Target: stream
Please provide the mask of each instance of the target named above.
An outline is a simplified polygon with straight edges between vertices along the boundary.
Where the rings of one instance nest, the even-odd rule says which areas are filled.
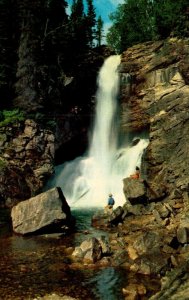
[[[156,279],[134,274],[121,267],[104,266],[96,268],[92,266],[83,265],[82,268],[72,262],[68,254],[73,251],[73,247],[79,246],[82,241],[93,236],[98,237],[102,235],[107,235],[109,234],[91,227],[91,218],[95,211],[92,209],[73,210],[72,214],[76,217],[77,223],[75,232],[67,236],[62,236],[59,234],[48,234],[36,236],[29,236],[25,237],[15,235],[12,231],[10,219],[8,211],[0,209],[0,214],[0,278],[0,300],[31,300],[37,297],[54,293],[58,295],[67,295],[82,300],[124,300],[122,288],[126,288],[129,283],[142,284],[147,287],[147,294],[138,300],[144,300],[149,299],[149,295],[153,294],[158,290],[159,286]]]
[[[97,269],[84,267],[82,270],[77,268],[71,267],[69,258],[67,254],[67,248],[77,246],[85,239],[92,236],[98,236],[106,234],[91,227],[90,222],[91,216],[95,212],[89,209],[80,211],[78,210],[72,212],[77,217],[77,225],[76,232],[68,236],[62,236],[54,234],[48,235],[21,237],[13,234],[11,229],[9,216],[6,210],[0,211],[0,269],[0,299],[5,300],[23,300],[33,299],[38,296],[43,296],[47,294],[55,293],[59,295],[67,295],[81,299],[94,299],[109,300],[124,299],[122,295],[121,289],[127,275],[125,270],[116,270],[112,267]],[[82,232],[86,231],[89,232],[87,235]]]

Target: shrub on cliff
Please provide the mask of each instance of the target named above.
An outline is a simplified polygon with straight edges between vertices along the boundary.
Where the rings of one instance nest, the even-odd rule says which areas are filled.
[[[7,162],[1,158],[0,159],[0,171],[2,172],[7,166]]]
[[[17,109],[13,109],[15,110],[6,110],[0,111],[0,127],[1,127],[20,121],[18,122],[25,120],[25,117],[24,112]]]

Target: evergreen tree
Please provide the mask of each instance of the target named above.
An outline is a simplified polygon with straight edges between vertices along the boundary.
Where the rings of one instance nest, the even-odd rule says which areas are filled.
[[[87,9],[86,22],[87,38],[88,43],[90,47],[93,47],[93,42],[95,35],[96,18],[96,16],[95,9],[93,4],[93,0],[87,0]]]
[[[86,17],[84,11],[84,9],[83,0],[74,0],[71,9],[70,24],[71,26],[70,27],[73,41],[79,50],[82,50],[87,44],[86,21],[85,23]]]
[[[70,49],[68,46],[68,40],[70,40],[67,33],[68,31],[68,18],[66,11],[67,3],[63,0],[36,0],[31,7],[29,0],[18,0],[20,16],[20,26],[21,36],[20,34],[19,58],[17,72],[17,76],[18,80],[16,84],[16,89],[17,97],[14,102],[16,106],[24,108],[29,111],[43,109],[51,110],[53,106],[61,105],[61,92],[62,94],[64,76],[63,67],[66,67],[68,63],[64,65],[65,61],[67,61],[67,56],[68,50],[70,55]]]
[[[61,98],[63,86],[64,75],[64,71],[66,71],[69,65],[69,61],[71,56],[71,50],[69,46],[70,35],[68,25],[68,17],[66,13],[66,9],[67,5],[66,1],[62,0],[48,0],[45,2],[44,9],[45,23],[41,41],[41,60],[40,58],[41,65],[39,69],[40,79],[40,89],[41,93],[40,96],[43,100],[45,107],[52,110],[52,107],[57,105],[57,107],[62,104]]]
[[[84,13],[84,7],[83,0],[73,0],[73,2],[71,8],[71,19],[77,26],[77,23],[79,23],[83,21]]]
[[[71,35],[71,44],[70,44],[72,51],[72,55],[73,59],[72,63],[73,65],[77,65],[80,58],[86,51],[88,48],[87,31],[86,20],[86,16],[84,12],[84,9],[83,0],[73,0],[73,2],[71,8],[71,12],[69,26],[70,31]]]
[[[61,38],[63,38],[65,33],[67,29],[68,21],[68,17],[66,13],[66,11],[67,3],[63,0],[47,0],[45,5],[44,8],[44,14],[46,19],[45,22],[45,28],[43,36],[42,43],[47,43],[47,41],[49,42],[48,47],[50,47],[50,44],[60,46],[58,45],[62,43]]]
[[[17,14],[16,3],[12,0],[0,0],[0,58],[0,92],[1,98],[0,105],[0,109],[8,107],[12,104],[12,100],[14,93],[13,86],[15,79],[15,73],[16,65],[15,63],[17,55],[16,53],[17,47]],[[14,19],[12,17],[14,11]]]
[[[104,23],[100,15],[97,20],[97,27],[96,34],[97,46],[101,46],[103,35],[103,25]]]
[[[41,34],[44,30],[43,24],[44,24],[42,15],[43,11],[42,6],[42,0],[34,0],[32,6],[29,0],[18,0],[19,17],[20,31],[21,32],[20,37],[18,53],[17,79],[16,88],[17,97],[14,102],[15,105],[19,107],[28,111],[34,111],[40,108],[42,105],[39,92],[40,87],[40,83],[38,80],[38,72],[40,52],[40,46]]]
[[[46,13],[47,19],[46,30],[46,34],[52,30],[54,30],[60,26],[61,26],[63,22],[68,20],[68,17],[66,13],[67,2],[63,0],[46,0],[45,2],[45,6],[44,13]]]

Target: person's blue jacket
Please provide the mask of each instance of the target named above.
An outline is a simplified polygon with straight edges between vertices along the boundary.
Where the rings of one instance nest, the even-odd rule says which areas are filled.
[[[108,199],[108,205],[114,205],[115,203],[115,201],[113,197],[111,195]]]

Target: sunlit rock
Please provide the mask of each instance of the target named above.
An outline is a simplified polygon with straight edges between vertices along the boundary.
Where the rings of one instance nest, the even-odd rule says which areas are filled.
[[[62,192],[61,188],[54,188],[27,200],[21,202],[12,208],[11,215],[12,219],[13,231],[16,233],[25,235],[26,234],[46,232],[50,232],[65,231],[65,225],[69,226],[72,218],[71,217],[70,209]]]
[[[78,258],[82,258],[85,262],[90,263],[94,263],[101,259],[102,255],[102,248],[101,244],[98,239],[97,239],[93,237],[93,238],[83,241],[79,247],[76,247],[72,254],[72,256]]]
[[[147,253],[149,254],[150,253],[160,252],[160,246],[162,245],[161,238],[157,233],[153,232],[148,232],[144,234],[142,234],[136,239],[133,244],[134,249],[136,250],[139,255],[141,255]]]
[[[109,240],[105,237],[107,236],[100,236],[102,237],[98,238],[98,240],[101,246],[102,250],[102,254],[105,255],[110,255],[111,253],[111,248],[109,242]]]

